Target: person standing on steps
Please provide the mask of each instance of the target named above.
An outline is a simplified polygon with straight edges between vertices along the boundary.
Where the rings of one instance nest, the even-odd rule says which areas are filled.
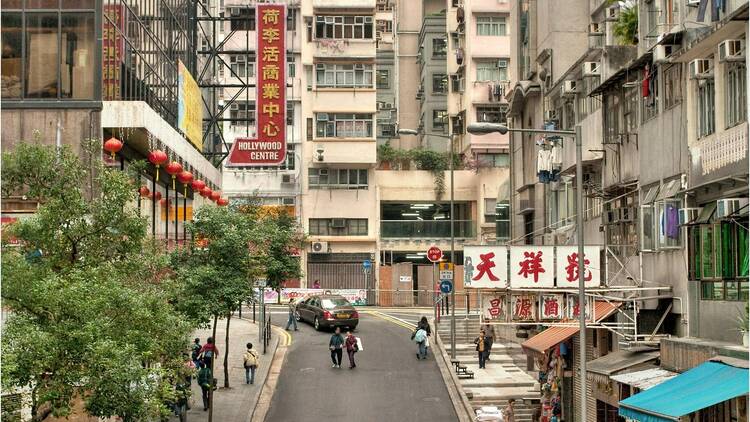
[[[288,307],[288,320],[285,329],[286,331],[290,331],[289,330],[290,325],[294,324],[294,331],[298,331],[297,323],[296,318],[296,307],[294,303],[294,299],[293,298],[289,300]]]
[[[341,331],[340,327],[336,327],[334,333],[331,338],[329,342],[329,348],[331,352],[332,368],[340,368],[342,360],[343,354],[344,339],[341,335]]]
[[[490,346],[489,339],[486,335],[484,330],[480,330],[480,336],[475,339],[474,342],[476,345],[476,351],[478,352],[479,368],[481,369],[485,369],[485,364],[486,354]]]
[[[485,332],[487,336],[490,340],[489,344],[489,348],[487,349],[486,354],[485,360],[490,360],[490,358],[491,350],[494,344],[495,337],[495,333],[494,326],[491,324],[487,323],[481,327]]]
[[[358,350],[357,338],[353,335],[351,331],[348,331],[346,337],[345,344],[347,351],[348,357],[350,364],[349,369],[352,369],[356,367],[356,364],[354,358],[355,354]]]
[[[515,399],[510,398],[507,405],[503,410],[503,421],[506,422],[515,422],[514,409],[514,407]]]
[[[258,356],[256,352],[252,350],[253,346],[251,342],[246,344],[247,349],[243,357],[245,371],[246,377],[246,384],[254,384],[254,379],[256,370],[258,366]]]

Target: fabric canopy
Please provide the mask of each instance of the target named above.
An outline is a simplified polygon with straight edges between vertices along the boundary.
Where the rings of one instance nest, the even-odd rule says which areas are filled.
[[[655,422],[678,421],[680,417],[739,396],[748,394],[748,369],[732,366],[722,363],[709,361],[647,390],[626,399],[620,402],[619,415],[642,422]]]

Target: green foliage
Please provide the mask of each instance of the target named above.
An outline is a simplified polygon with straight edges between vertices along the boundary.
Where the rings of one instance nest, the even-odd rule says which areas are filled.
[[[48,408],[53,415],[68,415],[74,400],[82,399],[89,414],[99,417],[119,417],[128,421],[153,419],[162,415],[172,390],[171,381],[184,372],[182,355],[192,327],[168,302],[169,296],[161,279],[165,276],[166,259],[146,243],[146,222],[138,216],[131,204],[136,186],[124,173],[107,168],[95,159],[87,167],[67,146],[61,149],[22,143],[3,155],[3,196],[21,192],[41,203],[36,215],[11,225],[9,232],[21,241],[21,247],[4,247],[2,258],[3,271],[2,295],[4,307],[9,310],[2,339],[3,352],[2,381],[5,388],[31,388],[35,414],[40,407]],[[100,147],[97,141],[86,145],[90,155]],[[82,186],[82,181],[91,181],[91,186]]]
[[[628,7],[621,7],[620,13],[614,25],[614,33],[618,40],[624,45],[634,45],[638,43],[638,9],[637,5],[632,5]]]
[[[303,248],[304,237],[294,218],[286,213],[275,213],[267,216],[261,221],[264,241],[264,253],[262,258],[265,277],[270,288],[279,289],[284,281],[302,277],[300,261],[293,253],[294,249]]]
[[[444,153],[422,148],[407,150],[393,148],[389,143],[378,146],[378,160],[382,162],[400,163],[407,162],[413,162],[417,169],[429,171],[433,174],[435,183],[435,191],[437,199],[440,199],[445,192],[445,171],[449,170],[450,162],[450,153]],[[459,154],[454,155],[454,169],[462,169],[464,165]]]

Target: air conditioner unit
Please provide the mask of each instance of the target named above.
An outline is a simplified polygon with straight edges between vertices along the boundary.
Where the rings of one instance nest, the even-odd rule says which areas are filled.
[[[294,185],[296,182],[296,177],[293,175],[289,174],[285,174],[283,175],[282,176],[282,184],[289,185]]]
[[[362,63],[358,64],[354,64],[354,69],[357,70],[364,70],[364,64],[360,64]]]
[[[327,121],[328,119],[328,114],[326,113],[317,113],[317,121]]]
[[[717,200],[716,215],[717,218],[723,218],[733,214],[740,210],[744,205],[747,205],[748,200],[739,198],[733,198],[729,199],[725,199]]]
[[[319,176],[326,176],[326,178],[329,174],[329,169],[327,168],[321,168],[319,171]]]
[[[499,59],[497,63],[497,67],[500,68],[507,68],[508,66],[508,61],[504,59]]]
[[[230,16],[235,17],[239,17],[241,13],[239,7],[231,7],[229,8],[230,14]]]
[[[283,198],[282,199],[282,205],[288,206],[292,206],[296,204],[296,202],[295,198],[291,197],[285,197]]]
[[[683,225],[691,222],[698,218],[701,208],[680,208],[679,211],[679,216],[680,224]]]
[[[666,62],[669,56],[673,54],[673,52],[679,47],[675,45],[657,45],[653,51],[653,63],[659,63]]]
[[[391,109],[393,108],[393,104],[391,103],[385,103],[384,106],[385,109]]]
[[[589,33],[592,34],[599,34],[603,33],[601,25],[597,22],[592,22],[594,23],[590,23],[589,28]]]
[[[611,20],[615,20],[619,17],[620,11],[620,7],[618,6],[611,6],[606,8],[606,15],[607,19]]]
[[[744,41],[740,39],[729,39],[721,42],[718,47],[718,53],[720,61],[724,62],[725,61],[744,60],[745,54],[745,50]]]
[[[330,227],[333,228],[345,228],[346,226],[346,219],[340,218],[334,218],[336,219],[331,219]]]
[[[688,7],[698,7],[700,4],[701,0],[687,0],[686,4],[687,4]]]
[[[689,63],[690,73],[691,79],[700,79],[710,77],[712,68],[710,59],[695,59]]]
[[[311,253],[327,253],[328,251],[328,242],[312,242],[311,245]]]
[[[563,82],[562,90],[562,94],[565,95],[572,95],[578,92],[577,87],[577,81],[573,80],[568,80]]]
[[[584,62],[583,65],[583,76],[590,77],[595,76],[599,76],[601,75],[600,64],[599,62]]]

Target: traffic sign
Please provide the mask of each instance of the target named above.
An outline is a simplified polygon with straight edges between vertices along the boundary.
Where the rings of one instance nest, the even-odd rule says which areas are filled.
[[[453,263],[447,262],[443,262],[438,264],[439,266],[439,270],[442,271],[453,271],[454,267]]]
[[[364,260],[362,263],[363,268],[369,270],[372,266],[372,264],[370,260]]]
[[[449,280],[447,281],[451,281],[453,280],[453,276],[454,274],[452,270],[444,270],[439,272],[439,279],[442,281]]]
[[[437,262],[441,260],[442,256],[442,250],[435,246],[432,246],[428,249],[427,254],[427,258],[432,262]]]
[[[442,280],[440,284],[440,289],[442,293],[446,294],[450,293],[453,289],[453,285],[451,281],[449,280]]]

